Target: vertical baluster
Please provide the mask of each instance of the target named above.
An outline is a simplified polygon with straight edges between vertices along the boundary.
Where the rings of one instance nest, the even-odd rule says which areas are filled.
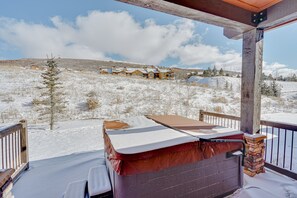
[[[267,136],[266,140],[267,138],[266,143],[267,143],[265,147],[265,161],[268,159],[266,158],[267,154],[268,142],[268,135],[267,137],[268,133],[268,126],[266,126],[266,138]]]
[[[278,128],[278,139],[277,152],[277,160],[276,163],[278,167],[279,153],[279,147],[280,143],[279,145],[280,139],[280,128]]]
[[[8,146],[9,160],[9,168],[12,168],[12,164],[11,161],[12,163],[11,156],[11,135],[12,134],[8,135]]]
[[[17,168],[18,167],[17,156],[18,158],[17,153],[17,130],[15,133],[15,137],[14,141],[15,145],[14,143],[15,153],[15,167]]]
[[[272,129],[272,136],[271,149],[271,156],[270,163],[272,163],[273,153],[274,140],[273,135],[274,137],[274,127],[270,128]]]
[[[5,169],[9,168],[8,167],[8,147],[7,149],[8,145],[8,144],[7,140],[8,138],[6,135],[5,137],[5,149],[6,147],[5,152],[5,160],[6,164],[5,162],[6,166]]]
[[[4,169],[4,143],[3,139],[5,138],[1,138],[1,147],[2,151],[1,149],[2,153],[1,151],[2,157],[2,165],[1,169]]]
[[[285,135],[284,140],[285,138],[284,147],[284,151],[283,164],[283,168],[285,168],[285,164],[286,154],[286,143],[287,137],[286,139],[287,134],[287,130],[285,128]]]
[[[18,130],[17,133],[18,134],[17,141],[17,147],[18,161],[18,165],[19,167],[21,163],[20,156],[20,130]]]
[[[293,155],[293,150],[294,146],[293,148],[294,144],[294,131],[292,131],[292,135],[291,146],[291,153],[290,166],[290,170],[292,170]]]
[[[11,144],[12,158],[12,168],[16,169],[14,168],[16,168],[15,165],[15,160],[14,145],[14,134],[15,132],[11,134],[12,138],[11,139]]]

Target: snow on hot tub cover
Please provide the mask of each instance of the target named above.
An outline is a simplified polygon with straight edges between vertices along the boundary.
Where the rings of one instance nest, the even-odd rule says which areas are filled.
[[[175,166],[189,163],[193,163],[201,160],[206,159],[218,154],[242,148],[240,143],[222,143],[200,142],[198,138],[194,135],[189,133],[176,130],[167,127],[143,116],[139,117],[135,117],[124,120],[131,127],[126,129],[118,130],[107,130],[103,127],[103,131],[105,147],[105,151],[107,154],[107,158],[110,162],[115,172],[116,172],[120,175],[128,175],[156,171]],[[234,131],[230,137],[226,131],[224,139],[242,139],[243,137],[241,132],[234,134]]]

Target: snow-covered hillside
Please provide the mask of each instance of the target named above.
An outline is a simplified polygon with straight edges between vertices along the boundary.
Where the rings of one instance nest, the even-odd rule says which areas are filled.
[[[201,84],[191,83],[187,83],[179,81],[155,80],[107,75],[101,75],[95,72],[64,70],[61,74],[60,78],[63,84],[67,103],[67,110],[64,115],[62,120],[69,120],[99,118],[120,118],[148,114],[176,114],[193,118],[197,118],[200,110],[214,111],[228,114],[239,115],[240,107],[240,93],[239,89],[240,85],[238,78],[224,77],[208,78],[200,79]],[[0,122],[4,123],[15,122],[23,118],[27,119],[30,124],[45,122],[39,119],[39,113],[35,110],[39,107],[32,103],[33,99],[38,99],[42,91],[36,87],[41,85],[42,80],[40,75],[43,71],[27,69],[19,67],[0,67]],[[284,112],[297,113],[297,83],[286,82],[282,82],[285,91],[280,98],[262,97],[262,114]],[[86,101],[90,93],[96,97],[100,104],[98,108],[92,111],[86,109]],[[215,88],[218,80],[219,87]],[[227,82],[229,88],[225,88]]]

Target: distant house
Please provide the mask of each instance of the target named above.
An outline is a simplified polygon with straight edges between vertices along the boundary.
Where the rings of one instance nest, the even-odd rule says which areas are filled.
[[[111,74],[111,69],[100,69],[99,73],[100,71],[100,74]]]
[[[170,69],[158,69],[159,73],[159,78],[162,79],[174,79],[174,72]]]
[[[127,76],[132,76],[133,72],[135,72],[135,69],[133,68],[127,68],[125,72]]]
[[[134,76],[138,76],[143,77],[143,72],[138,69],[135,70],[131,73],[133,77]]]
[[[121,68],[112,68],[112,75],[118,75],[122,73],[123,71],[123,69]]]
[[[146,69],[148,74],[149,75],[147,75],[149,79],[152,79],[159,78],[159,71],[157,69],[153,68],[148,68]]]
[[[203,75],[203,71],[198,71],[196,75],[201,76]]]
[[[114,67],[107,69],[100,69],[100,74],[110,74],[114,75],[131,76],[136,76],[151,79],[174,79],[174,72],[170,69],[161,69],[151,66],[147,68],[120,68]]]

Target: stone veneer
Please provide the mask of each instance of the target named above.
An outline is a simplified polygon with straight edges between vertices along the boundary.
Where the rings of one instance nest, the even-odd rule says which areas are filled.
[[[249,134],[245,134],[246,146],[246,156],[244,162],[244,173],[252,177],[256,175],[257,174],[266,172],[265,171],[264,166],[265,162],[264,158],[265,146],[264,139],[266,139],[266,135],[256,134],[251,135]]]

